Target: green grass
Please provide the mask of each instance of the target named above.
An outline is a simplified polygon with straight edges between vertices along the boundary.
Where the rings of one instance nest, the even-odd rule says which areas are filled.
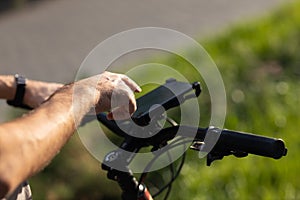
[[[171,199],[261,199],[265,200],[272,199],[300,199],[300,181],[297,177],[297,172],[300,167],[300,162],[296,154],[300,152],[300,143],[298,132],[300,121],[299,109],[300,97],[299,79],[300,75],[299,57],[300,47],[300,3],[294,3],[293,5],[285,6],[271,15],[254,22],[240,24],[217,37],[207,42],[202,43],[206,49],[215,61],[224,79],[228,103],[225,127],[229,129],[241,130],[274,137],[280,137],[284,139],[289,150],[288,155],[280,160],[276,160],[252,156],[241,159],[227,157],[222,161],[215,162],[211,167],[207,167],[195,156],[191,156],[186,165],[179,180],[175,183],[174,188],[180,188],[180,190],[174,190]]]
[[[215,61],[224,79],[227,97],[227,114],[225,128],[239,130],[274,137],[279,137],[284,139],[289,150],[287,157],[277,160],[250,155],[246,158],[240,159],[233,157],[227,157],[221,161],[217,161],[207,168],[204,161],[199,159],[196,152],[189,152],[187,160],[179,179],[174,184],[170,199],[205,199],[209,200],[236,199],[287,200],[300,199],[300,180],[298,176],[300,167],[300,161],[297,153],[300,153],[300,140],[298,134],[300,119],[299,109],[300,101],[300,89],[299,85],[300,69],[300,60],[299,56],[300,48],[300,3],[296,2],[275,11],[272,15],[260,18],[252,22],[242,23],[208,40],[200,41]],[[91,158],[75,136],[56,158],[53,163],[42,172],[31,180],[33,191],[37,199],[51,198],[58,199],[117,199],[119,192],[116,184],[106,179],[105,174],[100,169],[100,164]],[[175,68],[188,69],[187,63],[182,60],[171,57],[167,57],[162,60]],[[209,103],[203,94],[199,100],[205,103]],[[185,70],[184,74],[194,77],[191,71]],[[207,93],[204,89],[203,93]]]

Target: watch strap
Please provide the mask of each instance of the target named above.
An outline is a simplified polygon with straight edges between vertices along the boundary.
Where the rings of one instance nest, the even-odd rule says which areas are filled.
[[[30,107],[24,104],[23,105],[23,101],[26,89],[26,79],[25,77],[18,74],[16,74],[15,77],[16,87],[16,91],[15,96],[13,100],[7,100],[7,104],[12,106],[17,107],[28,109],[32,109]]]

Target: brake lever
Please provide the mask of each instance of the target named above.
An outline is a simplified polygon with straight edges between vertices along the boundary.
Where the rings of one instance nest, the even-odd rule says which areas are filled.
[[[248,153],[240,151],[225,151],[221,152],[212,150],[212,151],[207,154],[207,163],[206,161],[207,166],[210,166],[212,163],[213,162],[217,160],[221,160],[226,156],[233,155],[238,158],[240,158],[248,156]],[[201,141],[194,141],[190,147],[190,149],[197,151],[201,151],[205,143]]]
[[[236,152],[212,152],[208,153],[207,158],[207,163],[206,161],[207,166],[210,166],[212,163],[213,162],[217,160],[221,160],[226,156],[234,155],[235,157],[240,158],[248,156],[248,153],[239,151],[234,151]]]
[[[200,94],[202,90],[201,86],[199,82],[195,82],[193,83],[192,84],[192,89],[193,89],[195,90],[194,94],[190,94],[185,96],[184,98],[184,102],[185,101],[189,99],[196,98],[194,97],[199,97]]]

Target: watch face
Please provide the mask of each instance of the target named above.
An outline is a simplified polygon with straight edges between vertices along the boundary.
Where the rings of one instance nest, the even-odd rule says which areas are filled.
[[[18,74],[16,74],[15,77],[17,85],[26,85],[26,78]]]

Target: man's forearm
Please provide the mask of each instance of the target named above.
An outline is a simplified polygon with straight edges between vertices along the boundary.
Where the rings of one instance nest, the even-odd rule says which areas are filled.
[[[0,79],[0,99],[8,99],[10,100],[14,98],[16,88],[15,81],[13,76],[2,76],[1,74]]]
[[[63,87],[44,103],[40,107],[19,119],[0,125],[0,199],[9,192],[12,192],[20,183],[40,170],[47,165],[71,136],[84,116],[93,106],[96,112],[110,111],[107,116],[112,119],[124,119],[129,117],[136,109],[136,104],[134,92],[140,92],[141,88],[132,80],[125,75],[106,72],[77,82]],[[61,85],[54,85],[48,90],[40,95],[35,95],[42,87],[34,87],[42,83],[31,81],[32,85],[29,92],[24,95],[24,102],[33,107],[37,107],[48,95],[52,91],[57,89]],[[12,86],[6,86],[7,82],[11,83],[14,80],[6,80],[1,82],[4,92],[6,87],[14,87]],[[113,94],[118,100],[118,104],[111,103]],[[5,94],[1,98],[10,98],[11,94]],[[33,88],[39,88],[38,90]],[[29,98],[30,96],[35,98]]]
[[[76,99],[76,104],[73,103],[73,91],[74,85],[70,85],[64,87],[40,107],[25,116],[14,121],[3,124],[0,127],[0,197],[8,191],[1,191],[1,189],[8,188],[11,193],[19,183],[40,170],[49,163],[52,158],[56,155],[61,148],[72,135],[76,128],[75,121],[79,122],[85,114],[89,111],[91,106],[93,106],[93,99],[94,95],[92,91],[88,90],[83,87],[80,91],[85,98]],[[5,187],[1,186],[1,182],[6,185]]]

